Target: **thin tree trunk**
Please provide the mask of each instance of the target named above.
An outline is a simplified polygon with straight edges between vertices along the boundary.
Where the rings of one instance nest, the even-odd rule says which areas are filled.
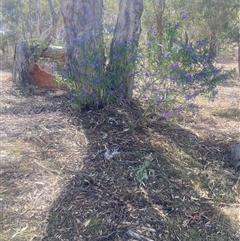
[[[163,16],[165,9],[166,5],[165,0],[158,0],[158,2],[157,7],[154,0],[152,2],[156,16],[157,28],[157,32],[160,38],[159,40],[160,40],[159,44],[163,44],[161,42],[161,38],[163,34]]]
[[[130,76],[130,72],[134,69],[135,56],[136,50],[138,46],[139,37],[141,32],[141,18],[143,11],[143,0],[120,0],[119,12],[117,22],[111,46],[110,57],[110,70],[114,71],[117,75],[119,79],[120,85],[123,84],[122,87],[123,95],[128,98],[132,96],[133,90],[134,79]],[[118,57],[122,57],[119,59]]]
[[[240,77],[240,32],[238,35],[238,73]]]
[[[40,14],[41,11],[40,6],[41,8],[40,0],[35,0],[36,2],[36,13],[37,27],[37,36],[40,37],[41,35],[41,29]]]

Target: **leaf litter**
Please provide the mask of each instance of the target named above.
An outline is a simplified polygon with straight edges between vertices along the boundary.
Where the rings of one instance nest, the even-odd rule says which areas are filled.
[[[234,116],[221,115],[228,107],[226,103],[222,107],[221,103],[232,92],[232,101],[240,101],[233,90],[240,87],[238,83],[232,88],[221,86],[219,101],[210,106],[206,101],[200,100],[202,110],[197,114],[183,113],[173,121],[164,119],[157,116],[148,120],[146,125],[139,125],[132,129],[132,124],[138,122],[140,115],[137,105],[132,104],[125,108],[116,104],[103,109],[79,113],[69,108],[67,94],[60,90],[39,90],[33,95],[23,95],[8,82],[3,79],[1,85],[0,133],[1,137],[1,171],[0,175],[1,187],[1,240],[151,240],[239,240],[240,220],[238,215],[240,208],[239,192],[240,194],[239,178],[230,161],[229,146],[233,141],[239,141],[239,124]]]

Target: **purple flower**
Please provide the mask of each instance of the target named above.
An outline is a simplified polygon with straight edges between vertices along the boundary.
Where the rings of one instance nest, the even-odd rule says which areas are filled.
[[[198,109],[198,106],[193,103],[189,103],[188,107],[190,108],[194,108]]]
[[[220,68],[216,68],[215,70],[214,68],[214,74],[218,74],[222,71],[221,70]]]
[[[183,15],[182,18],[183,21],[187,20],[187,16],[185,15]]]
[[[193,48],[189,45],[187,45],[183,47],[185,50],[189,51]]]
[[[210,56],[210,58],[216,58],[216,53],[211,53]]]
[[[54,65],[50,65],[49,68],[49,70],[54,70],[55,66],[54,68]]]
[[[172,76],[171,79],[173,82],[176,82],[176,77],[174,76]]]
[[[87,96],[87,92],[85,90],[83,93],[84,98],[85,97]]]
[[[82,60],[82,65],[85,66],[86,66],[87,62],[86,60]]]
[[[97,84],[98,83],[101,81],[100,78],[98,78],[95,80]]]
[[[180,23],[178,21],[175,25],[175,27],[177,30],[180,26]]]
[[[185,10],[181,10],[180,13],[180,15],[183,15],[185,12]]]
[[[195,93],[194,91],[193,98],[194,98],[198,96],[199,94],[200,93],[196,91]]]
[[[119,99],[121,100],[119,101],[123,101],[124,97],[123,95],[120,95]]]
[[[148,72],[146,72],[145,75],[146,79],[147,78],[150,76]]]
[[[201,40],[203,41],[199,41],[198,43],[200,46],[204,46],[209,42],[206,40]]]
[[[143,98],[143,100],[146,101],[148,100],[148,98],[144,93]]]
[[[62,70],[61,75],[63,78],[66,77],[67,77],[67,75],[65,71],[63,71]]]
[[[152,35],[156,35],[156,31],[154,27],[155,26],[150,26],[149,30],[150,28],[150,31],[154,34]]]
[[[199,81],[200,80],[204,77],[200,74],[197,74],[196,77]]]
[[[192,77],[190,73],[186,73],[185,76],[187,79],[187,81],[190,81],[188,82],[192,81]]]
[[[175,62],[171,65],[171,69],[173,70],[177,68],[178,68],[178,64],[179,63]]]
[[[95,103],[97,105],[99,105],[99,101],[97,99]]]
[[[187,101],[191,99],[193,97],[189,94],[188,93],[185,97],[185,98]]]
[[[168,52],[165,54],[165,58],[166,56],[167,58],[171,56],[171,54],[172,53]]]
[[[159,104],[163,101],[164,97],[163,96],[159,96],[157,99],[157,104]]]
[[[151,46],[151,42],[150,41],[146,41],[145,44],[145,46],[150,47]]]
[[[170,113],[168,112],[166,112],[161,115],[166,118],[170,117]]]

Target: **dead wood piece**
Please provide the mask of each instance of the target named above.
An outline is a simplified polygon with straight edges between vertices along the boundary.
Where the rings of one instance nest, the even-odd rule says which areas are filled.
[[[235,143],[231,145],[231,154],[234,164],[235,167],[238,172],[240,172],[240,143]]]
[[[133,238],[134,238],[141,241],[155,241],[151,239],[145,237],[130,230],[128,230],[127,234]]]
[[[40,57],[54,59],[58,60],[63,63],[65,62],[65,51],[66,51],[64,47],[60,46],[56,46],[50,45],[41,53]]]

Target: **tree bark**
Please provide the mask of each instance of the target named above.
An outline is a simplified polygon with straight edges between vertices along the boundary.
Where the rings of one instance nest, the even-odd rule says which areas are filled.
[[[240,77],[240,33],[238,33],[238,73]]]
[[[62,8],[62,14],[63,18],[66,37],[66,68],[73,78],[77,81],[79,76],[79,71],[78,71],[86,60],[87,55],[93,53],[94,50],[95,55],[95,59],[97,60],[99,65],[103,66],[105,61],[104,55],[103,42],[103,18],[103,0],[61,0]],[[94,66],[90,67],[88,66],[87,72],[81,74],[86,74],[90,78],[94,78],[95,74],[96,75]]]
[[[117,72],[119,77],[120,84],[124,84],[123,95],[127,98],[132,97],[134,80],[130,75],[130,72],[133,70],[134,66],[136,49],[138,46],[139,37],[141,32],[141,18],[143,11],[143,0],[120,0],[119,12],[117,22],[115,29],[114,36],[111,44],[110,57],[110,69]],[[117,55],[121,56],[120,61],[116,60]],[[124,61],[124,63],[121,62]]]
[[[25,87],[30,84],[31,84],[35,81],[34,80],[32,76],[33,72],[33,67],[36,60],[35,56],[33,55],[34,51],[34,49],[30,49],[29,45],[28,45],[27,41],[20,41],[16,43],[15,48],[14,60],[13,69],[13,82],[19,87]]]
[[[235,143],[231,145],[231,154],[235,168],[236,168],[236,171],[240,172],[240,143]]]
[[[156,15],[157,29],[157,33],[158,33],[160,37],[160,41],[159,44],[163,44],[161,42],[161,38],[163,34],[163,15],[166,7],[166,3],[165,0],[158,0],[158,4],[156,5],[154,0],[152,2],[154,10]]]

